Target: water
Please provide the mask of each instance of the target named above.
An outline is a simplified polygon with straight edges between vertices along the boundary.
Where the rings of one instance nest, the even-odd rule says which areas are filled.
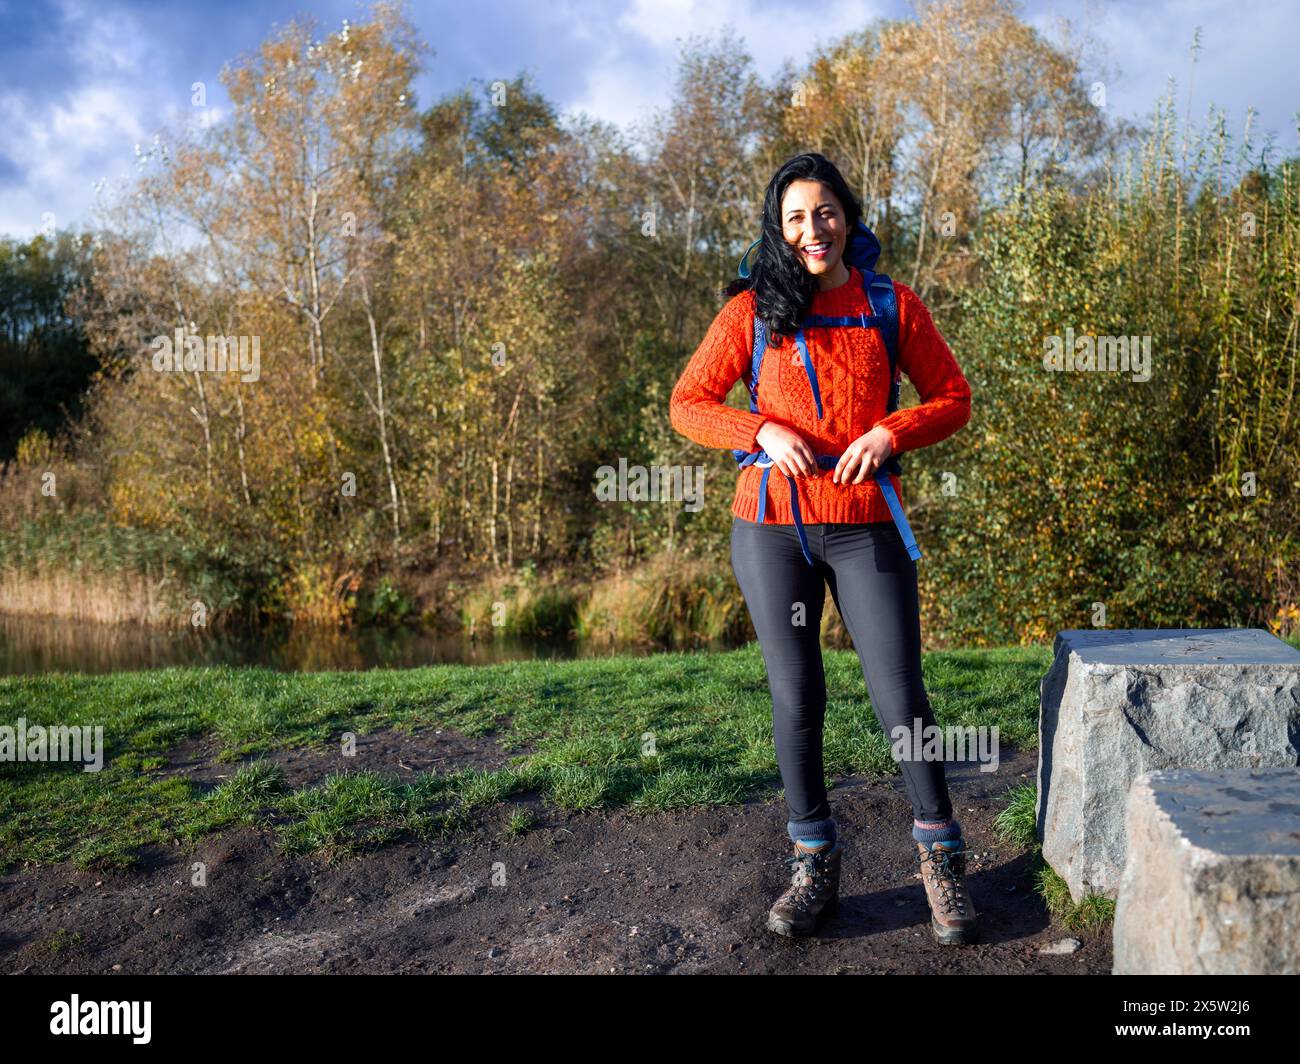
[[[464,637],[437,635],[414,629],[295,630],[286,628],[252,633],[220,633],[199,629],[159,630],[140,625],[111,625],[52,618],[0,614],[0,675],[35,674],[54,671],[97,673],[175,666],[231,665],[267,667],[283,671],[363,670],[378,667],[405,668],[441,663],[486,664],[515,660],[600,656],[615,653],[647,653],[646,649],[584,646],[566,639],[495,639],[472,642]]]

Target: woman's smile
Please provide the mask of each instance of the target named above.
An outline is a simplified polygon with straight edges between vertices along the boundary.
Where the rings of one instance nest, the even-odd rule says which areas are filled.
[[[803,267],[817,278],[819,286],[824,289],[838,286],[848,279],[849,273],[842,259],[848,236],[848,226],[843,206],[830,188],[818,180],[801,179],[791,182],[784,194],[782,202],[782,226],[784,238],[798,254]]]

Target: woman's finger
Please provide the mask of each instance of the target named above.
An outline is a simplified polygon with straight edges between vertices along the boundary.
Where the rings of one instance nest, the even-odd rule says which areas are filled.
[[[843,484],[850,483],[861,459],[861,453],[855,450],[848,450],[842,457],[842,466],[838,474],[838,483]]]
[[[800,452],[803,462],[806,475],[812,476],[816,474],[818,468],[815,456],[806,442],[801,439],[800,444]]]
[[[852,483],[857,484],[863,483],[873,475],[877,463],[874,457],[869,453],[863,455],[858,474]]]
[[[836,484],[844,484],[853,473],[853,464],[858,457],[857,451],[847,450],[840,457],[840,461],[835,463],[835,475],[834,479]]]

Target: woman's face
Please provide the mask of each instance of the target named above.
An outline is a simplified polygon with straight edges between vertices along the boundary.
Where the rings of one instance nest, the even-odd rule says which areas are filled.
[[[812,274],[819,277],[838,275],[848,236],[846,217],[840,201],[828,187],[816,180],[798,179],[790,183],[783,196],[781,208],[784,239],[794,248],[805,268]]]

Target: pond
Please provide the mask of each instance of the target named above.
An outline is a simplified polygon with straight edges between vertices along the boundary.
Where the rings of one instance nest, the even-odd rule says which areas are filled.
[[[653,652],[642,648],[582,645],[567,639],[524,639],[503,637],[487,640],[435,634],[417,629],[356,628],[344,631],[292,628],[226,633],[200,629],[164,630],[129,624],[101,624],[55,618],[0,614],[0,675],[35,674],[56,671],[98,673],[175,666],[261,666],[283,671],[363,670],[378,667],[406,668],[439,663],[488,664],[513,660],[570,658]]]

